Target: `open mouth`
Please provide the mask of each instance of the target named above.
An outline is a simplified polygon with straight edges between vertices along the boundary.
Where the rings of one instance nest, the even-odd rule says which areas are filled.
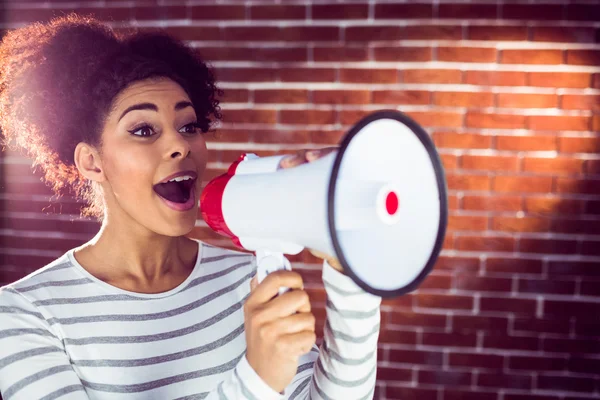
[[[176,203],[186,203],[190,198],[192,194],[192,190],[196,181],[196,178],[190,175],[182,175],[165,182],[154,185],[154,190],[158,195],[171,202]]]

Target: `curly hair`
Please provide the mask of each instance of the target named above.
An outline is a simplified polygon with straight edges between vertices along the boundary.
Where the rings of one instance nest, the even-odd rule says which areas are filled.
[[[43,179],[59,196],[69,191],[87,203],[81,214],[103,219],[102,202],[92,184],[79,174],[74,161],[74,151],[77,144],[82,142],[101,147],[101,132],[115,97],[131,83],[145,79],[166,77],[178,83],[189,96],[195,110],[200,128],[204,132],[208,132],[214,123],[221,118],[218,96],[223,92],[216,87],[213,73],[199,55],[183,43],[162,31],[142,32],[133,29],[125,33],[118,33],[91,17],[85,17],[72,13],[66,16],[56,18],[45,24],[37,23],[7,32],[0,43],[0,134],[4,145],[15,145],[33,160],[34,168],[39,166],[43,173]]]

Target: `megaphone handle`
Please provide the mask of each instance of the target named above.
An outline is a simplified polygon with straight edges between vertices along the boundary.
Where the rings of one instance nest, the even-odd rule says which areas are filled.
[[[288,259],[280,252],[272,252],[268,250],[256,250],[257,268],[257,279],[259,284],[271,273],[278,270],[291,270],[291,265]],[[282,287],[278,290],[280,295],[288,291],[290,289],[286,287]]]

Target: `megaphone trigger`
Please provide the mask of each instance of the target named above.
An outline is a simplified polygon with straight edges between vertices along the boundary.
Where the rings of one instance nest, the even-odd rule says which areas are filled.
[[[257,273],[257,282],[260,283],[270,274],[279,270],[287,270],[291,271],[291,265],[288,259],[280,252],[273,252],[260,249],[256,251]],[[279,290],[279,296],[290,289],[282,286]]]

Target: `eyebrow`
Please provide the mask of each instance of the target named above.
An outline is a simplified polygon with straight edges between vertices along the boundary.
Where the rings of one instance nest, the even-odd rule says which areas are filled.
[[[155,104],[151,103],[141,103],[130,106],[126,109],[121,115],[118,120],[119,122],[128,112],[136,110],[152,110],[158,112],[158,108]],[[176,112],[187,107],[193,107],[192,103],[188,101],[179,101],[174,108]]]

